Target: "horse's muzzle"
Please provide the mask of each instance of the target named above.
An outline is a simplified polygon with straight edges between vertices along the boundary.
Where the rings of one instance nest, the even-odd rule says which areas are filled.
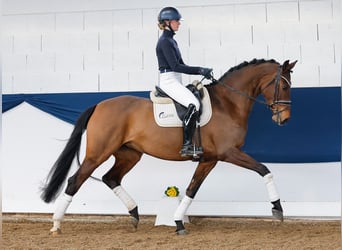
[[[276,108],[272,108],[272,120],[280,126],[285,124],[290,118],[291,114],[291,110],[289,105],[277,105],[277,107]]]

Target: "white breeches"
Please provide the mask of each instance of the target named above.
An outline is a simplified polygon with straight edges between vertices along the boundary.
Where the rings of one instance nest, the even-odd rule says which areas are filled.
[[[159,87],[172,98],[187,108],[190,104],[194,104],[196,107],[197,112],[200,108],[200,104],[196,97],[194,96],[190,90],[185,87],[182,83],[182,75],[181,73],[173,72],[168,72],[164,73],[160,73],[160,82]]]

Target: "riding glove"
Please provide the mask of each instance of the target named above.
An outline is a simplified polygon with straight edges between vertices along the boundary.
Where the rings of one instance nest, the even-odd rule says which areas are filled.
[[[203,76],[207,79],[211,79],[212,75],[211,77],[211,73],[213,69],[211,68],[200,68],[199,70],[199,74]]]

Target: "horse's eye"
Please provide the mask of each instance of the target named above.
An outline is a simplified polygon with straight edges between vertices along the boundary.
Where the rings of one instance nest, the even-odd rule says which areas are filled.
[[[289,88],[288,84],[283,84],[282,87],[283,90],[287,90]]]

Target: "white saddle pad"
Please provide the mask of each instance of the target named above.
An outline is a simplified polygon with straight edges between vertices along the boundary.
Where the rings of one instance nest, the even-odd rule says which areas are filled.
[[[170,98],[162,98],[164,100],[156,102],[153,102],[153,105],[154,117],[157,124],[162,127],[183,127],[182,122],[179,118],[174,104]],[[202,102],[203,103],[202,114],[200,118],[200,126],[202,126],[206,125],[209,121],[211,117],[212,113],[210,98],[207,90],[204,86],[203,88],[204,96]],[[153,91],[150,95],[154,95]],[[151,98],[152,100],[156,98]],[[158,103],[161,102],[163,103]]]

